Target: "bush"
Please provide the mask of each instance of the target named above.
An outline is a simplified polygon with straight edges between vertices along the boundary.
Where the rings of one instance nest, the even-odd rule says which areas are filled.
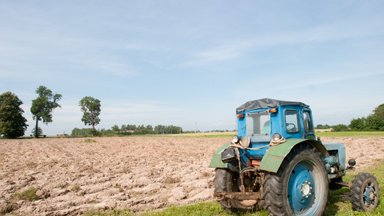
[[[339,125],[332,126],[333,131],[337,132],[342,131],[348,131],[349,129],[347,128],[349,127],[343,124],[337,124]]]

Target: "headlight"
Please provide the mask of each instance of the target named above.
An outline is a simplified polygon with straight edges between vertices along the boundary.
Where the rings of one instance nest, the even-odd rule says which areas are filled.
[[[232,141],[233,144],[237,144],[239,141],[239,137],[237,136],[233,136]]]
[[[279,133],[274,133],[272,137],[272,141],[275,142],[279,141],[283,138],[282,137]]]

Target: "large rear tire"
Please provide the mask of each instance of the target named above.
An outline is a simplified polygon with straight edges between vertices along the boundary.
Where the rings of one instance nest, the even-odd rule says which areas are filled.
[[[266,207],[270,215],[322,215],[326,207],[328,195],[328,180],[325,168],[319,152],[310,145],[300,145],[293,149],[289,155],[284,160],[282,165],[277,173],[266,173],[264,184],[264,195]]]
[[[218,168],[215,170],[214,187],[214,192],[239,192],[238,179],[237,181],[238,174],[234,173],[227,169],[222,169]],[[220,202],[221,206],[225,209],[230,212],[234,212],[240,210],[254,210],[256,207],[256,202],[246,200],[242,201],[230,199],[221,199]]]

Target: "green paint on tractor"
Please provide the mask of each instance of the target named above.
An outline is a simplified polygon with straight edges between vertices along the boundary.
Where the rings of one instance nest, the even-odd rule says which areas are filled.
[[[230,143],[226,143],[216,150],[211,160],[209,167],[212,168],[227,168],[229,164],[222,162],[221,157],[221,152],[223,151],[230,146]]]
[[[320,142],[313,140],[301,139],[297,139],[293,138],[287,140],[283,143],[279,145],[270,147],[264,156],[261,161],[260,170],[276,173],[280,167],[283,161],[290,152],[291,152],[292,148],[301,143],[306,143],[313,146],[320,152],[324,155],[328,154],[326,149]]]

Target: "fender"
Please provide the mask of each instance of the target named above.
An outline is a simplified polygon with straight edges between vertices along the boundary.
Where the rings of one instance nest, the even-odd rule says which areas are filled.
[[[275,146],[269,148],[264,156],[261,161],[260,168],[260,170],[275,173],[277,173],[286,156],[290,153],[293,148],[299,144],[304,143],[310,144],[311,145],[317,149],[321,154],[327,156],[328,154],[327,150],[324,146],[320,141],[304,139],[299,139],[292,138],[285,140],[287,141],[279,145]]]
[[[228,164],[223,162],[222,163],[221,156],[221,152],[223,151],[230,146],[230,143],[226,143],[216,150],[212,157],[209,167],[212,168],[228,168]]]

